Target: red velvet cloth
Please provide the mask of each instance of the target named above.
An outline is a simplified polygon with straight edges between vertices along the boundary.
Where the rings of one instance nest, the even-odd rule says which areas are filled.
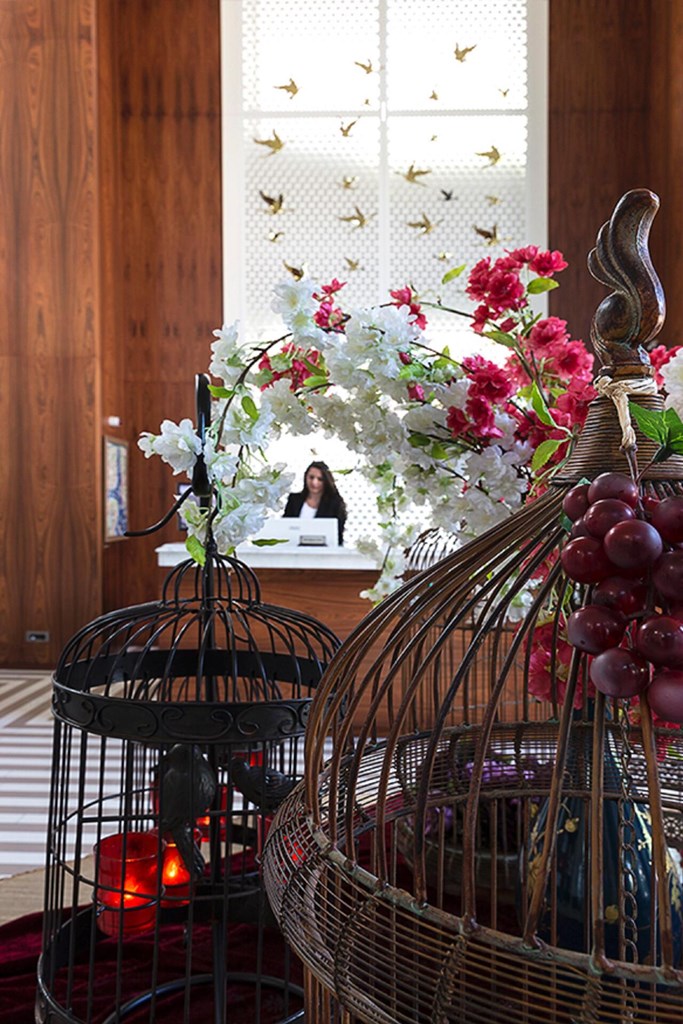
[[[33,1024],[37,977],[36,969],[41,946],[42,914],[32,914],[0,927],[0,1023],[5,1024]],[[286,1017],[282,994],[263,986],[260,1017],[256,1017],[254,985],[228,983],[228,1019],[231,1024],[270,1024]],[[93,990],[93,1022],[104,1020],[115,1006],[113,994],[117,968],[116,939],[104,939],[97,943]],[[123,1002],[148,988],[153,935],[126,939],[126,953],[121,978]],[[229,972],[254,971],[257,929],[252,925],[232,924],[228,931],[227,968]],[[160,948],[160,982],[184,977],[186,952],[181,925],[169,925],[162,928]],[[276,929],[265,928],[262,973],[283,978],[286,952],[284,940]],[[201,925],[193,930],[192,974],[212,973],[211,933],[209,926]],[[155,1019],[166,1024],[182,1024],[184,1017],[184,995],[182,991],[158,1000]],[[208,984],[192,987],[190,1019],[195,1021],[212,1020],[213,988]],[[73,1004],[74,1012],[79,1019],[85,1019],[85,1001],[89,987],[88,952],[84,951],[85,963],[77,967]],[[150,1005],[146,1004],[124,1018],[127,1024],[150,1024]],[[290,955],[292,981],[301,983],[301,971],[298,961]],[[291,994],[287,1013],[293,1013],[302,1007],[301,999]],[[52,994],[63,1008],[62,993],[56,984]]]

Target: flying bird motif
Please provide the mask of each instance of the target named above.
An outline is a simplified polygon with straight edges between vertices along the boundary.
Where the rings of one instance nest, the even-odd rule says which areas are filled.
[[[283,265],[296,281],[300,281],[304,277],[305,273],[305,267],[299,268],[289,264],[283,260]]]
[[[268,241],[273,243],[277,242],[284,237],[284,231],[274,231],[269,233],[267,237]]]
[[[267,212],[272,215],[276,215],[283,211],[283,194],[281,193],[276,197],[272,197],[265,194],[263,191],[259,190],[259,194],[263,201],[267,204],[268,208]]]
[[[440,189],[442,196],[445,201],[451,201],[454,197],[454,189],[446,190],[448,189]],[[456,199],[459,197],[455,197]]]
[[[501,157],[500,153],[495,145],[492,145],[490,151],[477,152],[476,155],[487,158],[489,162],[488,166],[492,166],[498,163]]]
[[[497,205],[500,201],[500,197],[493,195],[486,195],[485,197],[489,204],[493,206],[493,205]]]
[[[412,163],[406,172],[397,172],[408,182],[423,185],[425,184],[419,180],[420,177],[431,173],[431,170],[427,169],[422,170],[414,168],[416,164]]]
[[[456,42],[454,53],[455,59],[460,62],[464,62],[468,54],[476,48],[476,44],[472,46],[466,47],[460,47]]]
[[[354,206],[354,213],[350,215],[337,217],[341,221],[354,224],[354,228],[364,228],[367,224],[374,214],[366,215],[362,213],[358,206]]]
[[[430,140],[431,142],[435,142],[438,138],[438,135],[435,134],[431,136]]]
[[[354,260],[345,256],[344,259],[347,265],[347,269],[351,272],[353,272],[363,268],[360,267],[360,260]]]
[[[437,254],[435,258],[440,261],[443,262],[449,261],[453,259],[452,253],[446,251],[442,251]]]
[[[357,122],[358,118],[345,125],[344,126],[343,121],[340,125],[340,130],[341,134],[345,137],[349,137],[350,132],[353,127]]]
[[[433,100],[435,101],[439,99],[437,92],[433,90],[430,95],[428,99]]]
[[[355,187],[358,180],[357,176],[343,176],[341,183],[341,187],[346,190],[353,190]]]
[[[363,70],[367,74],[371,74],[374,69],[372,64],[372,60],[369,58],[367,62],[365,63],[357,61],[354,61],[354,64]]]
[[[476,233],[486,241],[486,244],[490,246],[498,244],[500,240],[498,234],[498,228],[497,224],[494,224],[491,230],[481,228],[473,224],[473,228]]]
[[[280,85],[276,86],[273,88],[287,92],[289,95],[290,100],[298,93],[299,89],[291,76],[288,84]]]
[[[411,222],[407,222],[407,226],[420,230],[423,235],[429,235],[442,221],[432,222],[423,211],[419,221]]]
[[[257,144],[268,148],[270,151],[267,155],[273,155],[281,150],[285,144],[280,138],[274,129],[272,132],[272,138],[268,139],[259,139],[254,137],[253,141]]]
[[[507,98],[509,92],[509,88],[504,88],[506,89],[499,88],[499,90],[498,90],[503,98]]]

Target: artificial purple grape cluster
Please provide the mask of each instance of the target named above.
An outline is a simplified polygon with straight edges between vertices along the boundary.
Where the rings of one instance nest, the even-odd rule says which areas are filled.
[[[574,486],[565,496],[562,508],[572,523],[570,537],[560,556],[567,576],[578,583],[591,585],[590,602],[569,616],[567,626],[569,643],[592,656],[589,672],[595,688],[611,697],[630,698],[646,691],[651,710],[663,720],[683,724],[683,495],[660,499],[650,496],[641,498],[635,481],[621,474],[610,472],[599,475],[593,482]]]

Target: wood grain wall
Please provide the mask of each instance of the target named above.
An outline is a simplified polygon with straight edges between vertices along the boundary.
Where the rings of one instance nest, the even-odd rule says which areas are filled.
[[[206,366],[212,330],[221,320],[221,262],[219,0],[0,0],[0,438],[0,666],[52,665],[68,633],[103,609],[147,599],[157,592],[154,546],[176,536],[173,526],[150,539],[102,545],[101,437],[107,431],[131,442],[131,523],[139,527],[164,514],[173,493],[171,472],[157,460],[146,461],[133,445],[140,430],[156,430],[162,418],[193,415],[192,375]],[[683,138],[678,126],[683,98],[683,3],[679,0],[552,0],[550,7],[550,239],[572,262],[552,300],[553,311],[569,320],[574,336],[587,338],[592,312],[605,291],[586,274],[585,258],[599,228],[624,190],[647,185],[660,193],[663,207],[653,227],[652,250],[670,305],[664,340],[677,344],[683,308],[683,211],[679,183]],[[28,629],[49,629],[53,641],[46,646],[25,643]],[[120,417],[121,427],[107,427],[109,416]]]
[[[100,472],[96,453],[99,439],[99,331],[98,216],[95,156],[95,83],[93,6],[85,0],[0,0],[0,348],[0,665],[52,665],[61,642],[101,605]],[[26,643],[28,630],[50,630],[51,643]]]
[[[208,366],[213,330],[222,324],[222,279],[219,0],[106,0],[107,21],[100,35],[102,67],[109,69],[112,95],[106,115],[112,119],[112,130],[102,144],[108,152],[116,194],[112,195],[107,235],[103,239],[110,276],[106,293],[115,300],[109,315],[110,332],[105,343],[104,416],[120,416],[120,433],[130,441],[130,525],[138,530],[160,519],[173,502],[174,480],[169,467],[156,458],[147,461],[134,443],[142,430],[157,432],[163,418],[194,417],[194,375]],[[108,609],[157,597],[155,546],[179,538],[174,523],[152,537],[129,539],[106,546],[104,553],[104,606]]]
[[[619,197],[630,188],[647,187],[659,194],[662,206],[651,231],[651,252],[667,296],[669,315],[660,339],[668,344],[680,343],[683,297],[679,284],[683,274],[683,205],[680,182],[683,136],[679,128],[683,97],[683,3],[679,0],[552,0],[550,7],[549,142],[549,237],[551,246],[563,250],[571,265],[562,275],[560,288],[551,295],[551,312],[568,320],[573,335],[588,341],[592,313],[606,293],[603,287],[592,280],[586,269],[586,257],[595,242],[596,231],[609,216]]]

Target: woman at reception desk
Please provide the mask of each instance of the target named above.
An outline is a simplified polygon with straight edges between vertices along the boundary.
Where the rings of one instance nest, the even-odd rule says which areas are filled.
[[[344,501],[338,491],[332,473],[324,461],[314,461],[306,469],[304,475],[304,485],[302,491],[289,495],[284,513],[284,518],[295,518],[308,519],[321,518],[336,519],[338,526],[338,544],[343,545],[344,527],[347,515]]]

